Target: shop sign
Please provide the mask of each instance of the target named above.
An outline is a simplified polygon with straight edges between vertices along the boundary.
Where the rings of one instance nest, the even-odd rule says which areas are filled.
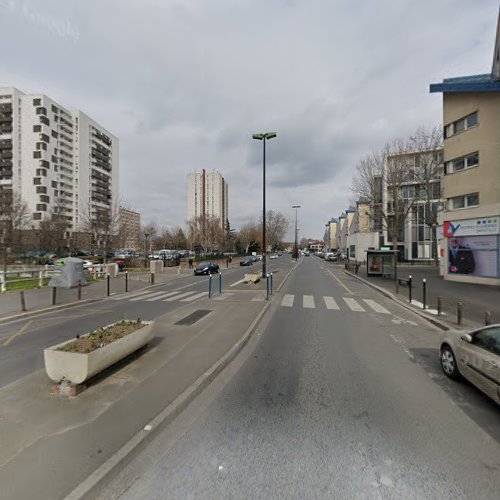
[[[475,219],[448,221],[444,221],[443,226],[443,236],[449,238],[463,236],[492,235],[499,234],[500,230],[500,216],[494,216],[492,217],[488,217]]]

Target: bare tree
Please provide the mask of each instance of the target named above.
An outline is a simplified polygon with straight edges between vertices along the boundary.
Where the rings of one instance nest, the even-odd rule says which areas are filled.
[[[223,229],[219,218],[214,216],[199,216],[188,221],[188,241],[191,247],[191,248],[200,247],[203,253],[212,252],[221,250],[224,244],[224,229]]]
[[[30,214],[27,205],[21,197],[21,196],[2,190],[0,202],[0,250],[2,257],[3,271],[6,273],[9,255],[19,250],[21,246],[21,237],[23,229],[26,229]]]
[[[249,253],[250,249],[254,247],[259,243],[260,239],[261,231],[258,225],[255,221],[250,221],[241,227],[238,233],[238,238],[242,245],[245,249],[245,253]]]
[[[282,247],[282,243],[289,226],[289,221],[281,212],[270,210],[266,214],[266,238],[268,247],[273,251],[280,249]]]
[[[438,262],[437,241],[437,220],[439,211],[443,209],[443,202],[440,178],[443,174],[443,134],[441,126],[437,126],[431,129],[419,128],[414,135],[410,137],[409,142],[411,150],[419,152],[418,161],[415,167],[415,179],[418,184],[418,191],[417,196],[424,206],[424,220],[431,234],[432,252],[432,256],[437,266]]]
[[[178,227],[173,228],[171,232],[171,234],[172,248],[178,250],[187,248],[187,239],[183,230],[180,226],[176,226]]]
[[[118,235],[119,229],[119,207],[117,205],[109,207],[100,207],[96,206],[87,208],[87,212],[83,212],[82,219],[81,230],[89,234],[91,247],[98,251],[102,252],[103,260],[105,264],[109,254],[113,248],[114,241]]]

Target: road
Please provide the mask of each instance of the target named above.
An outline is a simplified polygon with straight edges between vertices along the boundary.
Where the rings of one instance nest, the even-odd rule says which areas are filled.
[[[29,319],[21,319],[0,325],[0,388],[20,378],[43,368],[43,348],[50,346],[110,323],[123,319],[137,319],[152,320],[181,306],[206,296],[208,291],[208,277],[189,274],[148,290],[116,295],[104,300],[42,315]],[[256,271],[261,270],[261,262],[249,267],[237,267],[222,271],[224,291],[231,290],[230,285],[241,279],[247,270]],[[289,259],[268,262],[269,273],[281,267],[290,265]],[[216,275],[213,282],[214,294],[218,291],[218,278]]]
[[[340,268],[328,268],[317,258],[305,257],[274,300],[270,312],[240,357],[182,414],[127,465],[107,487],[100,498],[142,499],[187,498],[403,498],[421,499],[450,498],[498,499],[500,488],[500,409],[469,384],[449,381],[441,374],[436,357],[441,333],[411,313],[341,272]]]

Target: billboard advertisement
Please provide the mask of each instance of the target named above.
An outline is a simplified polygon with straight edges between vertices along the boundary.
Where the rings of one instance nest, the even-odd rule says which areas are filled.
[[[482,277],[490,277],[495,278],[499,276],[499,269],[498,236],[465,236],[448,238],[448,274],[458,274]]]
[[[495,235],[500,233],[500,217],[496,216],[492,217],[488,217],[475,219],[448,221],[444,221],[442,230],[445,238],[459,237],[464,236]]]

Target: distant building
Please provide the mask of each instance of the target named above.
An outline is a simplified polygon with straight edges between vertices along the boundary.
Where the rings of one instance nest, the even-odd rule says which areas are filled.
[[[141,214],[123,207],[120,207],[119,216],[119,236],[120,241],[119,243],[122,249],[128,249],[136,251],[141,250]]]
[[[229,223],[228,206],[228,185],[219,171],[207,172],[204,168],[201,172],[188,174],[187,181],[187,221],[200,217],[217,217],[220,221],[222,228],[226,229]]]
[[[500,18],[499,14],[491,73],[443,79],[442,83],[430,85],[430,92],[443,93],[444,153],[445,174],[442,180],[445,206],[439,217],[439,225],[442,233],[440,247],[441,274],[448,280],[496,285],[500,284],[500,118]]]
[[[337,249],[337,228],[338,222],[336,218],[332,218],[325,224],[326,228],[324,238],[324,249],[327,253],[332,251],[335,252]]]
[[[118,200],[118,139],[96,122],[80,111],[67,109],[43,94],[26,94],[13,87],[0,88],[0,211],[8,210],[14,196],[20,196],[27,205],[34,225],[55,215],[67,221],[67,238],[72,233],[80,230],[89,217],[97,219],[113,210]]]

